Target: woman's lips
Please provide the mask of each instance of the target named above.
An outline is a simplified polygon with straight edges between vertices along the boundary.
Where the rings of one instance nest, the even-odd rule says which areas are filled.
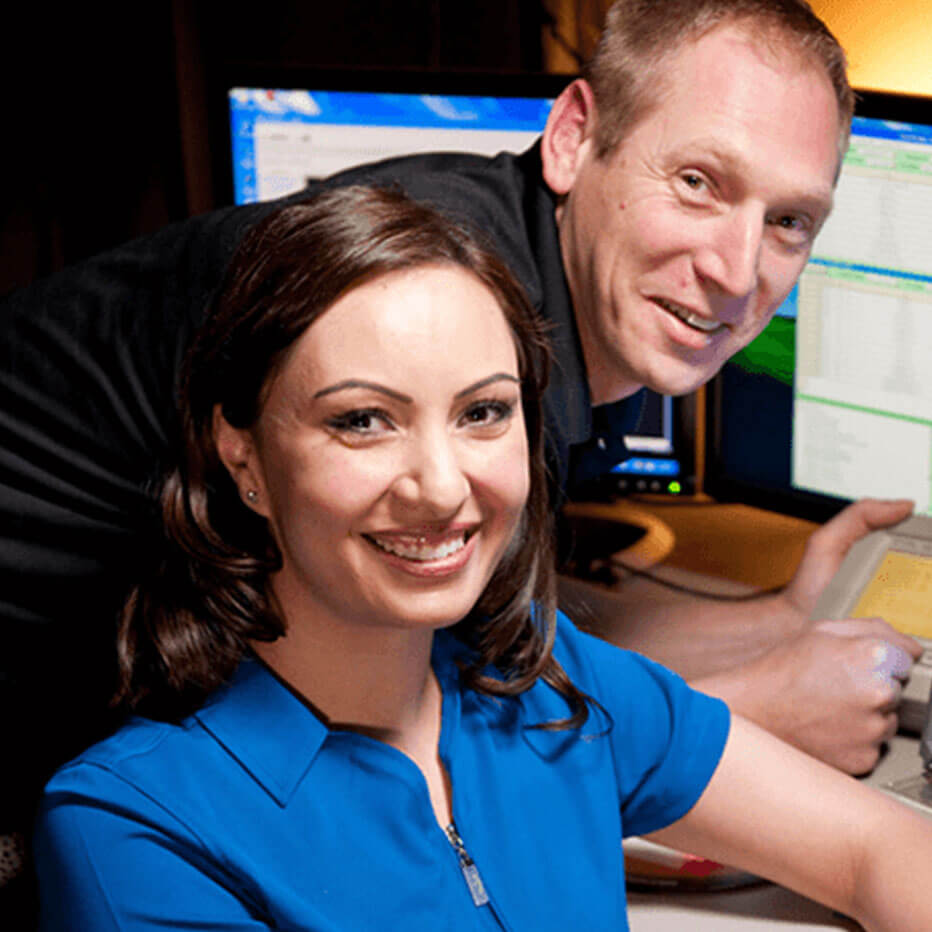
[[[413,532],[376,532],[363,534],[364,538],[391,564],[417,576],[438,576],[455,572],[467,563],[474,548],[473,543],[478,525],[467,527],[460,527],[440,532],[433,531]]]
[[[420,562],[426,562],[445,558],[462,549],[466,544],[469,531],[464,528],[441,534],[380,533],[363,535],[379,548],[389,553],[403,558]]]

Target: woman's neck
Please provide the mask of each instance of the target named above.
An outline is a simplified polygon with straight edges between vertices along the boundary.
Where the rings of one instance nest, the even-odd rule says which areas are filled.
[[[433,632],[428,630],[383,629],[329,623],[317,619],[314,624],[289,624],[287,634],[273,642],[255,642],[252,647],[258,656],[312,705],[331,727],[358,730],[391,743],[396,732],[400,736],[421,722],[435,684],[430,667]]]
[[[253,650],[265,663],[303,697],[332,728],[355,731],[394,747],[410,758],[424,775],[435,818],[442,827],[452,820],[452,793],[449,777],[438,754],[442,711],[442,692],[431,668],[432,631],[365,628],[349,625],[328,625],[322,622],[289,626],[288,634],[274,642],[253,642]]]

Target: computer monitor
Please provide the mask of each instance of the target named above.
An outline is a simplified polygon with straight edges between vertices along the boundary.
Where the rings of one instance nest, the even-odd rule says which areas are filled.
[[[222,169],[235,203],[266,200],[301,190],[310,182],[354,165],[400,155],[432,151],[468,151],[492,155],[504,150],[519,152],[529,147],[542,131],[554,99],[570,79],[565,76],[549,75],[410,72],[317,72],[253,67],[228,74],[222,84],[229,124],[229,145]],[[693,405],[648,392],[639,429],[625,440],[633,455],[608,473],[599,487],[615,493],[646,492],[678,495],[694,491]]]
[[[418,74],[406,72],[378,75],[365,71],[346,74],[332,72],[294,75],[265,75],[266,81],[279,78],[279,84],[241,84],[228,87],[233,195],[237,203],[267,200],[300,190],[308,184],[352,166],[413,153],[436,151],[466,151],[492,155],[504,150],[519,152],[529,147],[540,134],[554,99],[567,81],[552,75],[505,75],[499,76]]]
[[[833,212],[816,241],[812,255],[796,288],[760,337],[725,366],[709,392],[705,490],[718,499],[737,500],[821,521],[851,500],[865,496],[914,498],[917,512],[932,514],[932,98],[864,91],[859,96],[851,141],[837,188]]]

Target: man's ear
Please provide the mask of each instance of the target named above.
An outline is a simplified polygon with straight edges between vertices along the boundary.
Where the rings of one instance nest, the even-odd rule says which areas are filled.
[[[594,96],[590,86],[584,79],[576,79],[557,98],[551,110],[542,136],[541,150],[544,181],[557,196],[567,195],[574,184],[581,165],[595,141],[597,114]]]
[[[212,426],[214,442],[219,457],[235,484],[244,503],[254,511],[265,517],[269,517],[268,506],[268,498],[253,438],[249,431],[233,427],[222,414],[221,407],[218,403],[214,408]]]

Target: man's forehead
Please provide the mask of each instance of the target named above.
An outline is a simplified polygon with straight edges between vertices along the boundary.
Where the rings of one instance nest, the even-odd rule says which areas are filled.
[[[777,71],[785,71],[788,75],[804,68],[813,68],[825,75],[826,80],[830,80],[824,64],[796,35],[766,19],[745,17],[724,20],[687,35],[669,51],[668,61],[674,60],[690,49],[703,44],[742,46],[750,49],[767,65]]]
[[[625,139],[652,118],[667,119],[667,131],[672,141],[679,144],[690,135],[683,123],[684,115],[698,137],[696,143],[724,162],[732,163],[739,157],[725,121],[715,118],[744,111],[749,126],[756,110],[765,111],[768,98],[802,98],[808,106],[767,128],[771,133],[824,138],[827,130],[831,135],[831,149],[827,162],[830,180],[823,194],[830,198],[847,144],[847,129],[843,124],[834,87],[822,64],[785,37],[752,34],[745,26],[725,23],[686,41],[666,57],[653,89],[652,100],[645,106],[618,145],[623,150]]]
[[[721,21],[701,31],[688,35],[668,50],[656,64],[656,80],[652,85],[650,101],[644,101],[641,118],[656,110],[676,90],[677,78],[683,74],[684,59],[695,55],[698,49],[714,48],[715,66],[726,71],[739,71],[742,55],[749,52],[768,68],[790,83],[805,74],[816,75],[835,93],[831,78],[821,60],[794,36],[770,23],[747,19]],[[846,128],[841,125],[841,111],[837,115],[839,130],[847,137]]]

